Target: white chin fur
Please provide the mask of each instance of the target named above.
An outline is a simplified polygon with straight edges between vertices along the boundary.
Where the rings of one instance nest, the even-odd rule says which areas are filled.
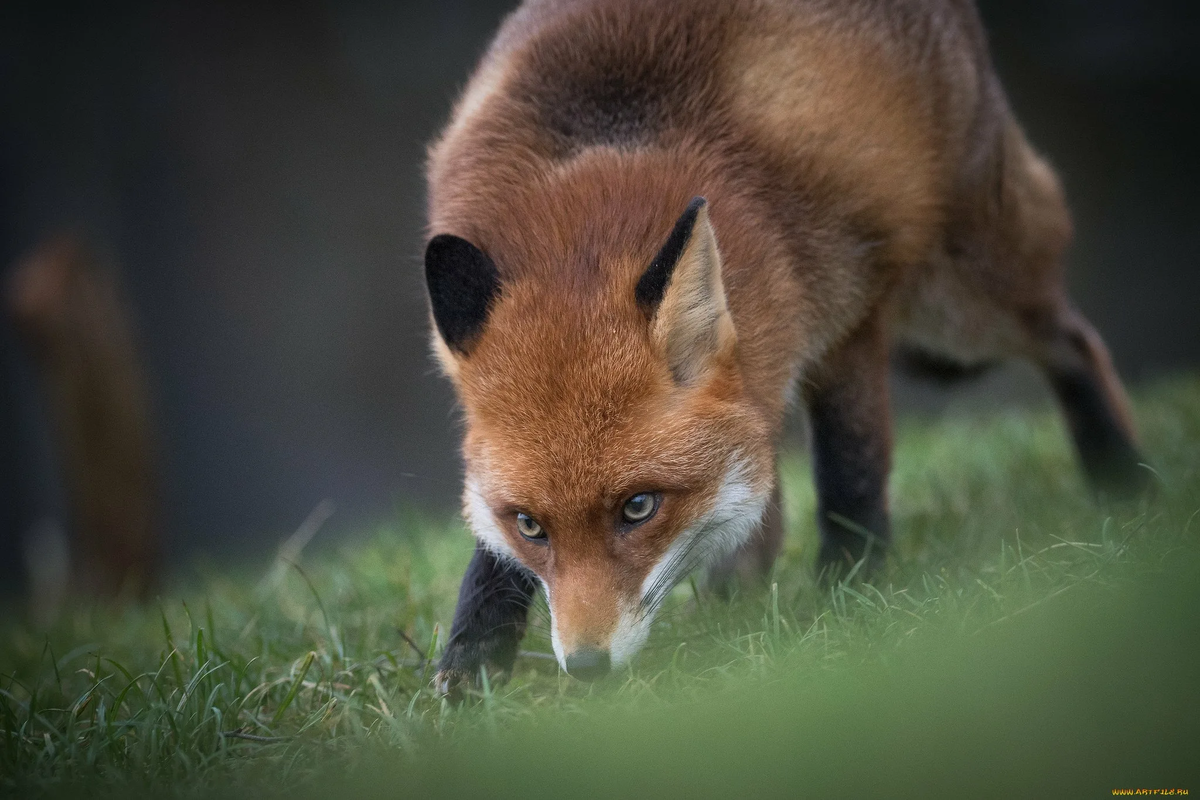
[[[649,634],[653,616],[649,614],[642,614],[637,606],[629,609],[622,609],[619,620],[610,641],[610,658],[613,665],[621,665],[630,661],[641,648]]]

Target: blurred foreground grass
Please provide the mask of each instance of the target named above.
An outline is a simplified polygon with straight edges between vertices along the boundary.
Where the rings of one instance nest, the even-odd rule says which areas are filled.
[[[721,603],[687,585],[678,589],[638,664],[599,685],[586,686],[559,675],[545,637],[546,611],[538,608],[514,677],[455,709],[434,696],[427,686],[472,542],[458,526],[411,518],[334,552],[307,553],[294,564],[207,574],[185,581],[147,608],[73,608],[48,630],[36,630],[10,610],[0,625],[0,794],[210,796],[562,796],[1099,796],[1124,788],[1200,788],[1200,378],[1168,382],[1140,393],[1137,406],[1148,458],[1162,483],[1159,497],[1138,507],[1100,508],[1088,498],[1056,415],[1010,412],[901,425],[892,488],[897,543],[891,567],[874,585],[821,592],[810,576],[815,544],[810,476],[802,453],[788,459],[784,468],[789,542],[771,587]]]

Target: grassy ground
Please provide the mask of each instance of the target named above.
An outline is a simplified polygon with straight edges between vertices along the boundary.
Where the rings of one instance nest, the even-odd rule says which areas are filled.
[[[155,796],[407,794],[449,797],[472,790],[496,796],[683,795],[1089,796],[1123,788],[1194,789],[1200,723],[1200,378],[1168,382],[1140,393],[1137,404],[1148,457],[1162,484],[1158,498],[1135,507],[1103,508],[1090,501],[1055,415],[1010,412],[901,425],[892,488],[897,544],[889,571],[873,585],[821,591],[810,576],[815,544],[810,475],[803,455],[788,458],[784,471],[790,539],[771,586],[724,603],[680,586],[637,665],[594,687],[561,676],[549,654],[545,610],[539,608],[513,679],[456,709],[433,695],[428,686],[471,541],[456,525],[406,518],[361,544],[234,573],[211,572],[171,590],[157,605],[134,609],[77,608],[44,632],[10,614],[0,625],[0,794],[124,795],[138,789]]]

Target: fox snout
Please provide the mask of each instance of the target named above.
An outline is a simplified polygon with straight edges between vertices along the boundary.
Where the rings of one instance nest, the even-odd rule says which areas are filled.
[[[596,568],[608,565],[594,564],[592,569],[577,569],[568,574],[560,574],[547,593],[552,622],[551,628],[553,648],[560,665],[570,676],[589,681],[603,678],[614,666],[628,662],[640,648],[648,631],[649,621],[638,612],[637,587],[619,585],[619,577],[610,570]]]

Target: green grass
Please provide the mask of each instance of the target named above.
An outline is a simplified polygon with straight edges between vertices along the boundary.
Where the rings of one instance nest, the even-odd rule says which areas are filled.
[[[297,563],[202,571],[145,608],[73,608],[48,630],[36,630],[11,612],[0,626],[0,794],[203,796],[380,794],[426,796],[700,795],[1087,796],[1117,788],[1193,788],[1200,721],[1200,379],[1189,377],[1140,392],[1136,403],[1148,458],[1162,483],[1158,497],[1137,507],[1098,508],[1082,484],[1058,417],[1051,413],[1003,412],[900,425],[892,488],[896,548],[889,570],[872,585],[822,591],[811,577],[815,540],[810,473],[802,453],[787,458],[784,469],[788,544],[769,589],[745,592],[729,604],[680,586],[636,666],[592,687],[559,675],[545,636],[546,609],[539,608],[511,682],[486,688],[460,708],[433,695],[428,684],[472,542],[459,525],[410,517],[335,551],[305,553]]]

